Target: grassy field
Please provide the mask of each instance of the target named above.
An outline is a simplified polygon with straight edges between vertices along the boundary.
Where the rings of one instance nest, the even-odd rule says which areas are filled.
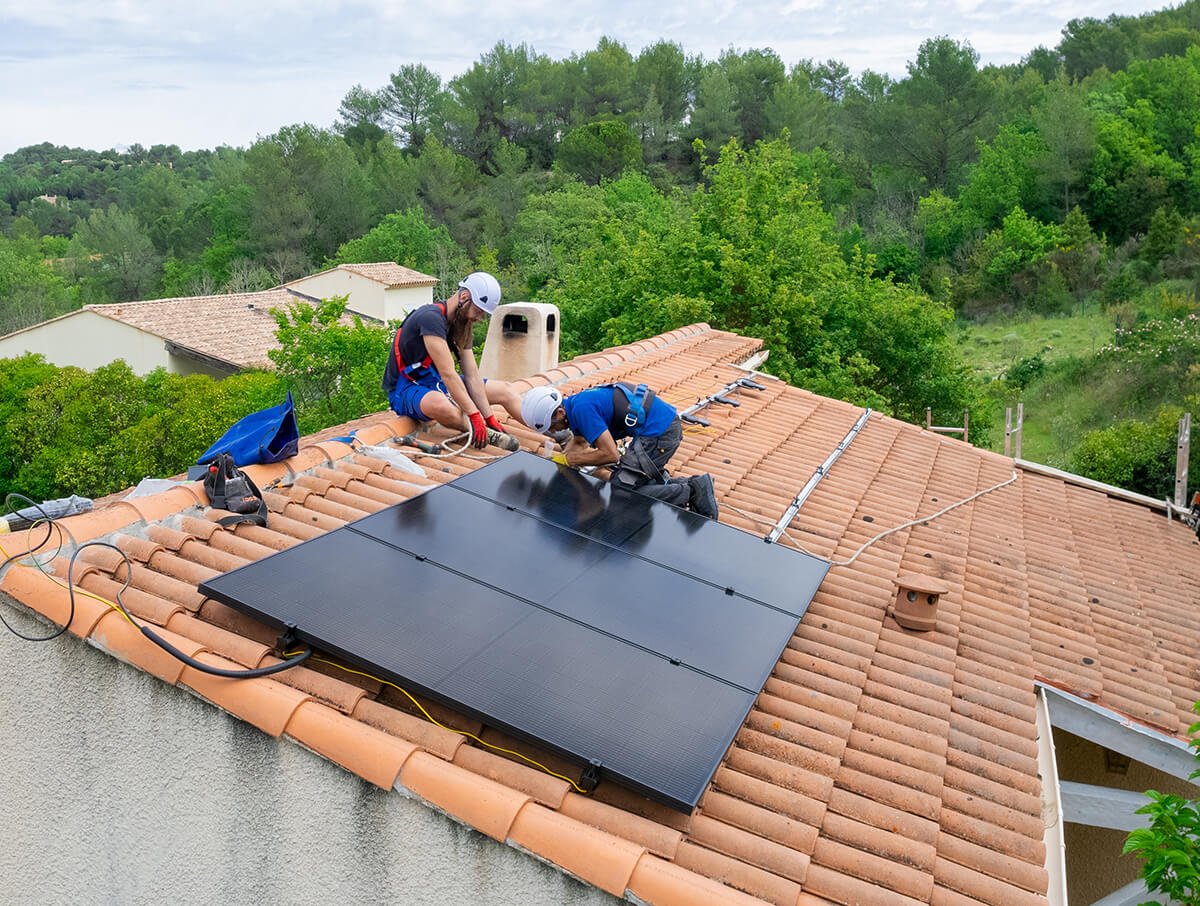
[[[956,328],[955,341],[964,359],[976,373],[986,378],[997,377],[1015,361],[1041,353],[1047,363],[1073,355],[1088,355],[1112,341],[1114,334],[1114,322],[1111,314],[1097,310],[1090,313],[1050,317],[1036,316],[1003,318],[980,324],[961,322]]]

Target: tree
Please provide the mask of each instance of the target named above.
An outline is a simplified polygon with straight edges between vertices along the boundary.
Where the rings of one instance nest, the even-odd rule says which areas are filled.
[[[344,133],[351,129],[365,125],[379,127],[383,124],[383,100],[379,94],[366,89],[360,84],[356,84],[347,93],[339,106],[335,128]]]
[[[635,87],[635,71],[634,60],[624,45],[608,37],[602,37],[595,48],[578,57],[576,70],[577,74],[573,120],[579,123],[587,123],[597,119],[626,119],[639,107]]]
[[[1049,84],[1044,101],[1033,111],[1033,119],[1046,150],[1034,161],[1040,177],[1052,194],[1061,192],[1062,202],[1060,213],[1065,217],[1072,207],[1071,191],[1083,178],[1091,164],[1096,145],[1095,121],[1082,90],[1059,79]]]
[[[301,302],[291,305],[287,311],[272,310],[278,326],[276,334],[280,348],[269,350],[268,355],[295,396],[298,424],[302,434],[351,420],[377,410],[382,400],[381,384],[392,337],[392,330],[385,326],[367,325],[356,315],[349,326],[342,321],[347,297],[339,297],[313,305]]]
[[[405,144],[409,149],[420,150],[442,102],[442,87],[441,78],[422,64],[404,64],[396,73],[390,75],[390,84],[381,92],[380,109],[382,119]]]
[[[975,156],[977,139],[988,137],[993,109],[993,86],[977,67],[978,55],[971,45],[943,37],[922,42],[915,62],[908,63],[908,77],[892,86],[883,104],[870,116],[876,132],[875,152],[881,160],[889,160],[909,169],[931,188],[948,188],[957,184],[963,166]]]
[[[635,91],[644,104],[652,96],[659,107],[659,113],[665,132],[664,141],[670,141],[677,137],[688,109],[689,80],[684,52],[678,44],[661,40],[642,49],[635,62]]]
[[[775,52],[769,49],[752,49],[739,54],[729,50],[722,53],[718,62],[727,71],[736,101],[735,113],[739,127],[739,136],[745,145],[749,145],[765,137],[769,127],[768,107],[778,87],[785,84],[786,71],[783,63]]]
[[[715,148],[719,148],[732,137],[738,136],[738,121],[735,113],[736,95],[728,74],[722,67],[711,63],[703,68],[698,78],[695,103],[691,114],[688,132],[689,136]]]
[[[1103,22],[1094,18],[1071,19],[1063,30],[1063,38],[1058,48],[1063,58],[1067,74],[1071,79],[1080,79],[1103,67],[1112,72],[1125,68],[1129,58],[1129,41],[1123,30],[1120,18],[1114,15]]]
[[[0,237],[0,336],[70,311],[78,305],[78,292],[67,286],[62,276],[46,263],[41,243],[33,240],[10,240]]]
[[[431,225],[420,208],[411,208],[405,211],[388,215],[363,236],[343,244],[326,264],[332,266],[344,263],[366,263],[392,261],[439,278],[438,296],[444,299],[466,271],[467,257],[443,225]]]
[[[610,120],[590,123],[574,128],[564,136],[558,152],[558,161],[566,171],[575,174],[586,182],[596,184],[606,178],[613,178],[628,168],[641,166],[642,158],[642,147],[630,127],[621,121]]]
[[[779,136],[786,130],[792,147],[800,151],[809,151],[825,142],[831,137],[833,124],[831,105],[827,95],[812,86],[809,73],[797,65],[786,80],[777,85],[765,108],[768,135]]]
[[[122,211],[113,204],[106,210],[94,211],[77,229],[72,245],[79,269],[91,279],[109,299],[124,301],[151,298],[158,284],[161,260],[151,241],[134,214]]]

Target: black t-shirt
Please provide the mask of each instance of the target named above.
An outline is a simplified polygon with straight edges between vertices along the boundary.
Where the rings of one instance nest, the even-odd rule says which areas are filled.
[[[432,303],[413,310],[402,323],[400,338],[400,353],[406,365],[420,364],[428,354],[424,336],[435,336],[448,341],[448,324],[442,303]],[[395,338],[389,348],[389,354],[382,385],[384,391],[390,395],[400,377],[400,371],[394,354]],[[457,356],[457,349],[451,346],[452,352]]]

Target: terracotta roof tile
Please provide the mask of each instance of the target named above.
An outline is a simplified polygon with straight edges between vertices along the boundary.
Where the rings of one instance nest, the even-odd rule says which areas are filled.
[[[550,860],[577,877],[616,896],[622,896],[645,849],[637,844],[587,826],[561,813],[531,802],[519,811],[509,831],[508,838],[513,844]]]
[[[110,319],[125,323],[204,356],[237,367],[272,367],[266,352],[278,346],[275,335],[277,325],[271,313],[271,309],[286,310],[293,304],[310,304],[286,289],[278,288],[260,292],[162,299],[133,302],[85,306],[86,310]],[[353,323],[350,315],[343,315],[346,324]]]
[[[1190,532],[1141,506],[1043,475],[1023,471],[1018,481],[932,521],[894,533],[828,574],[693,815],[684,815],[606,781],[588,796],[493,746],[516,751],[578,781],[581,769],[433,702],[420,701],[439,723],[481,737],[482,744],[426,721],[404,693],[322,663],[255,680],[223,680],[172,663],[105,603],[79,596],[71,630],[140,668],[182,686],[273,735],[286,734],[379,786],[395,785],[494,838],[530,851],[601,888],[652,903],[1014,903],[1043,903],[1047,880],[1035,733],[1035,680],[1048,681],[1114,712],[1183,735],[1200,688],[1194,653],[1200,645],[1200,558]],[[327,439],[355,428],[364,444],[384,443],[415,429],[413,423],[382,413],[310,437],[292,461],[252,469],[269,489],[270,526],[217,527],[198,483],[63,520],[75,541],[107,537],[133,557],[127,606],[204,661],[231,669],[274,661],[275,631],[195,591],[200,579],[299,543],[479,467],[471,452],[439,460],[402,448],[423,471],[417,476]],[[876,534],[1008,479],[1013,465],[1000,457],[876,414],[798,512],[782,542],[834,559],[847,558]],[[713,472],[725,522],[763,536],[857,418],[860,410],[761,376],[764,392],[740,391],[740,407],[707,407],[708,428],[689,427],[672,467],[676,473]],[[565,363],[552,376],[569,392],[618,379],[645,381],[683,407],[746,374],[733,366],[761,348],[759,341],[696,325]],[[934,633],[905,631],[890,614],[898,572],[936,576],[947,583]],[[67,616],[67,591],[27,565],[0,574],[0,591],[61,623]],[[114,551],[88,547],[77,565],[76,582],[111,600],[128,570]],[[525,449],[539,450],[541,437],[510,421]],[[62,558],[47,567],[63,582]]]
[[[310,699],[306,694],[269,678],[242,680],[213,676],[191,667],[184,668],[177,682],[226,711],[253,725],[264,732],[277,737],[284,733],[297,709]],[[201,655],[198,659],[207,665],[227,669],[238,669],[238,664],[212,655]]]
[[[343,264],[338,266],[339,269],[362,275],[387,286],[437,286],[437,278],[393,262],[378,262],[359,264]]]
[[[398,781],[403,787],[449,814],[499,841],[506,840],[518,813],[532,800],[528,795],[444,761],[434,756],[418,751],[405,764]]]

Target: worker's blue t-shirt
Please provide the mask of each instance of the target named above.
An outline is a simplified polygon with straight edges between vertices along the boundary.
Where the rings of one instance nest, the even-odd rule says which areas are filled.
[[[614,425],[613,387],[608,386],[587,390],[564,397],[563,405],[571,432],[584,437],[591,445],[606,431],[610,431],[615,439],[624,438],[629,433],[624,424]],[[663,434],[671,425],[677,415],[675,408],[655,397],[646,414],[646,423],[640,434],[654,436]]]

